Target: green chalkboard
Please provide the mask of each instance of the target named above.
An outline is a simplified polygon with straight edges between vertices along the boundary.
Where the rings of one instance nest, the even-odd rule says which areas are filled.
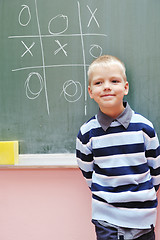
[[[127,98],[132,108],[141,113],[152,121],[159,136],[160,114],[159,108],[160,86],[160,29],[160,0],[78,0],[0,0],[0,123],[0,140],[18,140],[20,144],[20,153],[63,153],[75,151],[75,139],[81,124],[97,112],[97,105],[90,100],[87,91],[87,67],[97,57],[104,54],[112,54],[123,60],[126,64],[128,80],[130,84],[130,92]]]

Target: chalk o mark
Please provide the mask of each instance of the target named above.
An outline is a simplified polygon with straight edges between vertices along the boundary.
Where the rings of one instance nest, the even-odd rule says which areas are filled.
[[[37,98],[40,94],[43,88],[43,79],[41,75],[39,73],[35,72],[31,72],[28,76],[28,78],[26,80],[25,84],[26,92],[26,96],[30,99],[32,100]],[[40,86],[39,91],[35,91],[31,90],[30,83],[31,77],[33,76],[36,75],[38,79],[39,83]]]
[[[91,47],[89,51],[90,55],[94,58],[96,58],[102,55],[102,47],[98,46],[100,45],[93,44],[92,46],[91,44]]]
[[[77,81],[70,80],[66,81],[63,85],[63,89],[60,95],[64,94],[64,99],[65,97],[66,101],[71,102],[75,102],[79,100],[81,98],[82,94],[82,87],[80,83]],[[69,92],[70,88],[73,88],[74,86],[74,90],[72,94],[70,93]]]
[[[31,13],[29,7],[26,5],[20,5],[23,7],[20,12],[19,15],[18,20],[20,25],[23,26],[27,26],[29,23],[31,19]],[[21,16],[24,11],[27,11],[28,15],[28,21],[27,19],[26,23],[22,23],[21,18]]]
[[[60,14],[54,17],[49,21],[48,28],[49,33],[53,35],[56,34],[61,34],[65,32],[68,28],[68,17],[66,15]],[[57,23],[61,23],[61,25],[64,29],[61,30],[63,31],[55,32],[52,30],[51,31],[51,26],[53,30],[54,28],[54,23],[56,27]]]

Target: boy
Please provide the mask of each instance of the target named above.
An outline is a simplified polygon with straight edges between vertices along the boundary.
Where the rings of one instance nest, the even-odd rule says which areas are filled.
[[[150,240],[155,240],[154,228],[156,220],[157,202],[156,193],[160,183],[160,149],[158,139],[151,122],[139,114],[135,113],[130,107],[128,103],[123,102],[123,97],[128,94],[129,86],[126,76],[126,72],[124,64],[117,58],[113,56],[106,55],[98,58],[90,65],[88,72],[89,83],[88,90],[90,97],[94,99],[99,105],[99,112],[86,123],[82,125],[77,137],[76,152],[78,164],[92,192],[92,221],[95,225],[97,240],[123,239]]]

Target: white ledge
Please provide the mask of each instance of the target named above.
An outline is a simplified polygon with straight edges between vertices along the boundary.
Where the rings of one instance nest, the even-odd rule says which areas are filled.
[[[67,153],[63,153],[65,154],[20,154],[18,164],[12,165],[0,165],[0,168],[60,168],[76,168],[78,167],[76,159],[75,154]]]

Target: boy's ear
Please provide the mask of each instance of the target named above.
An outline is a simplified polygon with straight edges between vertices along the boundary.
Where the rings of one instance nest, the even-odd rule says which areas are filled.
[[[123,94],[127,95],[129,91],[129,83],[127,81],[125,84],[125,93]]]
[[[88,89],[88,91],[90,98],[93,98],[91,86],[89,84]]]

